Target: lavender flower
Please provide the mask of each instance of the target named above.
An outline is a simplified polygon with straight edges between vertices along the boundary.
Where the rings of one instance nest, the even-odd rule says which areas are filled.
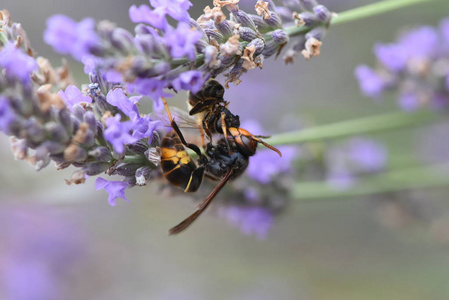
[[[31,73],[37,69],[37,64],[35,60],[21,51],[21,50],[17,48],[11,43],[7,43],[4,47],[0,54],[0,65],[4,70],[6,74],[6,77],[13,80],[16,79],[20,80],[24,83],[28,83],[30,81],[30,77]]]
[[[281,151],[283,156],[281,157],[275,155],[272,150],[266,149],[261,149],[251,158],[251,162],[247,170],[247,173],[249,177],[263,184],[268,184],[274,180],[279,174],[288,174],[292,172],[293,165],[293,161],[298,158],[298,148],[294,146],[285,146],[277,148]]]
[[[92,98],[86,95],[83,95],[81,91],[76,86],[72,85],[69,85],[63,92],[62,90],[58,92],[58,94],[62,99],[69,109],[70,109],[73,113],[75,104],[88,103],[92,103]]]
[[[195,58],[196,51],[195,50],[195,44],[202,38],[202,33],[190,26],[186,23],[179,23],[176,29],[168,28],[165,35],[165,39],[166,45],[169,51],[173,58],[181,58],[186,56],[192,62]]]
[[[0,130],[6,134],[10,134],[11,130],[10,129],[12,123],[16,120],[17,120],[17,117],[9,101],[6,97],[0,97]]]
[[[356,68],[355,73],[356,78],[358,79],[361,90],[364,95],[375,99],[379,98],[384,90],[388,87],[387,81],[381,77],[381,76],[368,66],[364,65],[361,65]]]
[[[406,111],[414,111],[425,106],[436,109],[447,107],[449,98],[449,89],[447,85],[449,71],[446,62],[449,57],[449,44],[447,38],[448,32],[447,19],[441,21],[439,29],[428,26],[419,27],[402,34],[395,43],[375,45],[374,51],[380,67],[373,69],[363,65],[357,68],[355,74],[358,80],[363,94],[369,97],[377,99],[387,90],[397,90],[397,101],[400,108]]]
[[[56,15],[48,20],[44,38],[58,53],[71,56],[83,63],[90,80],[82,86],[75,86],[66,66],[55,70],[47,60],[35,57],[24,31],[14,31],[8,15],[3,10],[0,26],[0,130],[12,137],[15,155],[34,164],[38,171],[53,161],[59,170],[72,166],[75,170],[67,184],[80,184],[92,176],[103,174],[120,176],[120,181],[109,181],[100,177],[96,180],[96,190],[104,189],[109,193],[108,202],[114,206],[117,198],[125,198],[125,190],[136,185],[143,186],[150,177],[160,177],[161,141],[165,133],[166,117],[156,113],[144,113],[137,104],[143,96],[150,96],[157,110],[160,105],[160,97],[170,97],[174,92],[185,90],[195,93],[200,91],[207,79],[224,73],[227,82],[239,83],[242,74],[256,67],[262,68],[264,58],[279,54],[290,38],[286,25],[272,2],[259,1],[254,8],[254,15],[238,8],[238,1],[214,1],[214,9],[207,8],[197,20],[192,19],[188,11],[193,3],[185,0],[160,1],[150,0],[150,5],[134,6],[129,9],[130,19],[137,23],[134,34],[107,21],[96,22],[89,18],[77,22],[66,16]],[[261,170],[258,161],[270,152],[262,150],[259,157],[255,157],[249,175],[264,184],[270,182],[276,186],[268,196],[252,192],[261,184],[256,182],[238,190],[245,200],[232,203],[241,210],[240,226],[244,232],[264,236],[274,215],[282,207],[276,202],[280,194],[286,194],[287,186],[277,180],[291,171],[291,164],[296,154],[296,149],[287,147],[283,149],[286,160],[271,163]],[[317,44],[324,34],[316,28],[327,29],[331,15],[325,8],[314,4],[309,12],[319,20],[300,34],[305,39],[303,46],[294,48],[318,56]],[[222,8],[230,11],[231,18],[227,20]]]
[[[105,189],[108,194],[109,194],[108,201],[111,206],[115,206],[116,204],[116,199],[118,198],[122,198],[129,202],[129,201],[125,196],[125,190],[128,186],[130,184],[126,182],[116,181],[108,181],[100,177],[98,177],[95,186],[96,190]]]
[[[267,235],[273,224],[273,215],[268,209],[261,207],[248,207],[231,206],[227,207],[223,207],[219,212],[219,216],[224,218],[233,225],[239,227],[242,232],[247,235],[253,235],[260,239],[265,239]]]
[[[350,187],[357,182],[358,177],[362,175],[377,173],[385,169],[387,164],[387,156],[388,154],[384,146],[380,143],[372,139],[361,137],[355,137],[341,144],[331,147],[327,151],[325,161],[327,169],[326,176],[328,183],[332,186],[339,189],[345,189]]]
[[[69,54],[78,60],[81,60],[85,56],[90,54],[100,44],[100,40],[94,29],[95,24],[93,19],[85,19],[77,24],[73,19],[63,15],[55,15],[47,20],[47,28],[44,34],[44,40],[57,51],[62,54]]]
[[[253,68],[261,67],[264,59],[280,52],[290,39],[284,26],[295,26],[293,17],[288,24],[283,24],[280,16],[272,2],[259,1],[254,8],[256,14],[250,14],[238,8],[238,1],[215,1],[212,9],[207,7],[202,15],[195,21],[190,17],[188,10],[192,5],[191,1],[181,0],[162,1],[152,0],[150,5],[132,6],[129,11],[130,19],[137,24],[134,35],[108,22],[101,22],[94,24],[88,19],[77,23],[67,17],[59,15],[49,19],[45,39],[58,52],[71,55],[85,64],[87,73],[99,69],[109,80],[122,83],[128,90],[149,96],[156,102],[165,89],[191,89],[185,82],[186,73],[193,71],[200,73],[203,81],[212,76],[223,74],[229,78],[225,82],[239,83],[240,75]],[[324,6],[313,3],[312,12],[306,12],[316,17],[317,22],[309,24],[307,36],[290,51],[302,52],[306,58],[319,55],[319,48],[332,15]],[[225,6],[231,13],[231,20],[227,20],[222,10]],[[176,22],[175,26],[170,25],[166,17],[172,17]],[[147,83],[154,87],[147,88]]]

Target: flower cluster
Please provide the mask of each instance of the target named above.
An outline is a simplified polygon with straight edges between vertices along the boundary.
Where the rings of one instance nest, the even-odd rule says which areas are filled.
[[[84,182],[86,177],[106,172],[110,175],[117,174],[123,176],[123,181],[104,183],[100,177],[97,182],[97,188],[104,188],[110,192],[109,202],[113,206],[115,198],[124,196],[123,191],[127,186],[144,185],[151,172],[158,165],[160,157],[158,148],[159,138],[158,131],[165,131],[161,121],[147,115],[140,115],[136,105],[140,97],[128,96],[128,92],[119,84],[113,84],[105,81],[102,75],[94,70],[90,74],[91,83],[82,90],[73,85],[68,69],[64,67],[56,70],[44,58],[35,58],[25,33],[18,24],[12,23],[7,12],[2,10],[2,39],[7,41],[0,49],[0,65],[4,71],[0,73],[0,130],[12,138],[12,148],[16,157],[31,162],[39,170],[54,161],[59,170],[73,165],[78,169],[67,184]]]
[[[284,1],[284,7],[275,7],[271,0],[256,2],[254,15],[239,9],[238,0],[227,1],[213,0],[213,8],[205,7],[204,14],[195,20],[189,15],[188,10],[193,4],[187,0],[172,0],[168,1],[150,0],[150,5],[132,6],[129,11],[130,19],[137,24],[133,34],[106,21],[96,23],[90,19],[85,19],[78,23],[66,16],[56,15],[48,20],[44,38],[55,50],[63,54],[69,54],[84,64],[86,73],[96,68],[101,69],[108,81],[126,84],[129,91],[149,96],[156,102],[162,96],[167,96],[165,89],[199,91],[206,80],[222,73],[227,77],[226,85],[230,82],[239,83],[241,74],[251,69],[262,66],[264,58],[279,54],[282,49],[289,41],[290,34],[297,36],[298,40],[287,54],[285,61],[290,63],[295,54],[302,51],[306,58],[319,54],[320,41],[329,25],[332,14],[323,6],[314,1],[298,0]],[[301,27],[298,33],[283,25],[283,19],[291,22],[291,28]],[[223,11],[223,7],[229,11],[229,18]],[[172,22],[167,21],[169,16]]]
[[[425,106],[437,109],[446,107],[449,103],[449,19],[444,19],[437,28],[426,26],[416,28],[402,34],[395,43],[385,44],[378,44],[373,48],[378,62],[378,67],[374,69],[365,65],[358,66],[355,72],[363,94],[374,99],[379,99],[386,90],[398,90],[398,106],[405,111],[413,111]]]

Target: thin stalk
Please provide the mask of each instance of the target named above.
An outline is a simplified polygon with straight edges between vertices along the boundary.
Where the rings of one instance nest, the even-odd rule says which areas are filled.
[[[332,19],[331,24],[332,25],[342,24],[358,20],[377,15],[395,10],[409,6],[422,3],[427,3],[435,0],[387,0],[379,2],[352,9],[338,14],[338,16]]]
[[[304,182],[296,183],[291,192],[293,198],[299,200],[316,199],[349,197],[366,195],[422,188],[445,186],[449,185],[449,163],[430,166],[424,166],[401,169],[388,172],[359,179],[352,187],[346,188],[332,186],[326,182]]]
[[[268,142],[273,145],[296,144],[294,143],[308,142],[325,139],[342,137],[351,135],[364,134],[397,129],[421,125],[437,119],[436,113],[427,112],[423,112],[412,114],[403,112],[399,112],[362,118],[353,120],[344,121],[336,123],[318,126],[301,130],[275,135],[270,138]]]

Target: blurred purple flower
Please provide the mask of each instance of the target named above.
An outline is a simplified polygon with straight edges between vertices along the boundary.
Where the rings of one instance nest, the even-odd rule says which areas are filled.
[[[355,71],[355,75],[359,82],[360,87],[364,95],[374,98],[379,98],[382,93],[386,87],[386,83],[374,70],[369,67],[365,65],[359,65]]]
[[[295,146],[282,146],[277,148],[282,152],[282,157],[280,157],[273,151],[269,149],[259,149],[256,154],[256,155],[252,157],[246,172],[250,178],[259,182],[263,184],[267,184],[273,181],[278,175],[282,174],[291,173],[293,166],[293,161],[298,158],[299,152],[299,148]],[[263,147],[261,144],[259,147]]]
[[[79,265],[79,261],[86,253],[85,249],[86,243],[84,235],[81,231],[79,224],[71,224],[65,214],[63,217],[41,210],[32,209],[28,212],[23,209],[0,209],[0,221],[2,245],[2,250],[0,258],[0,273],[2,285],[2,294],[6,299],[23,300],[55,300],[64,298],[63,291],[63,279],[73,269]]]
[[[58,94],[63,100],[66,104],[69,109],[73,112],[74,106],[75,104],[84,103],[92,103],[92,99],[91,97],[87,95],[83,95],[79,88],[73,85],[69,85],[64,91],[59,91]]]
[[[95,186],[96,190],[105,189],[108,194],[109,194],[108,199],[108,201],[111,206],[115,206],[116,204],[116,198],[120,198],[124,199],[129,202],[125,195],[125,189],[129,186],[129,182],[115,181],[109,181],[104,179],[100,177],[99,176],[96,180]]]
[[[397,101],[400,108],[405,111],[414,111],[424,106],[439,109],[445,108],[449,98],[449,84],[445,84],[449,75],[444,62],[449,58],[449,19],[441,20],[439,29],[428,26],[417,27],[402,34],[395,43],[385,44],[377,44],[374,48],[375,55],[380,63],[376,69],[372,69],[364,65],[358,66],[355,72],[355,76],[358,80],[362,93],[368,97],[379,98],[386,89],[398,91]]]
[[[95,30],[95,23],[93,19],[87,18],[78,23],[72,19],[64,15],[54,15],[47,20],[47,27],[44,33],[44,40],[58,52],[62,54],[70,54],[76,59],[80,61],[94,49],[100,45],[100,40]]]
[[[139,5],[141,6],[132,5],[129,10],[129,15],[132,22],[137,23],[145,23],[150,25],[156,28],[164,30],[168,27],[168,23],[166,19],[166,11],[163,7],[152,9],[146,5]]]
[[[106,118],[106,128],[104,132],[104,136],[107,141],[111,144],[116,152],[122,154],[125,149],[125,145],[134,143],[140,139],[133,137],[130,132],[134,129],[134,125],[132,121],[128,121],[120,122],[121,116],[118,114],[113,117]]]
[[[392,44],[378,44],[374,46],[374,51],[377,58],[386,68],[393,72],[398,72],[402,71],[405,67],[407,60],[407,50],[402,45]],[[361,89],[364,90],[364,88]]]
[[[23,53],[21,49],[15,47],[13,43],[7,43],[0,52],[0,67],[2,67],[7,77],[11,79],[16,79],[21,81],[25,84],[29,83],[31,80],[30,74],[37,69],[37,64],[34,58],[24,53]]]
[[[330,147],[326,155],[325,161],[327,169],[326,179],[329,184],[336,188],[346,189],[352,186],[357,180],[357,176],[360,175],[379,172],[386,168],[388,156],[387,150],[385,148],[382,144],[372,139],[361,137],[356,137],[351,139],[350,139],[342,144]]]
[[[408,59],[432,59],[434,55],[438,52],[439,45],[439,35],[436,29],[430,26],[423,26],[410,31],[404,34],[399,38],[398,43],[400,45],[406,50],[406,54]]]
[[[170,51],[172,57],[177,58],[182,58],[186,56],[189,60],[194,61],[196,54],[196,49],[195,45],[202,37],[202,33],[195,28],[186,23],[180,22],[176,29],[168,28],[164,37],[166,44]]]
[[[384,145],[372,139],[366,138],[356,137],[349,140],[348,147],[348,154],[350,158],[354,164],[356,170],[364,172],[376,172],[380,171],[386,167],[387,161],[387,151],[384,146]]]
[[[204,75],[199,71],[191,70],[193,71],[189,71],[181,73],[178,78],[175,79],[172,83],[173,87],[177,90],[182,90],[180,89],[191,91],[192,93],[196,93],[200,91],[206,81]]]
[[[185,0],[150,0],[150,4],[154,7],[159,8],[163,8],[167,14],[171,16],[174,19],[178,21],[188,21],[190,18],[190,14],[189,16],[188,10],[192,5],[191,1]]]
[[[445,46],[449,46],[449,18],[445,19],[444,19],[440,22],[439,27],[441,33],[447,45]]]
[[[402,93],[399,97],[398,102],[399,106],[402,110],[411,112],[416,110],[420,108],[420,103],[417,95],[413,93],[409,92],[407,93]]]
[[[254,235],[260,239],[265,239],[267,235],[273,224],[273,216],[271,212],[267,209],[263,207],[242,207],[235,205],[231,206],[221,207],[219,213],[220,216],[225,218],[230,224],[235,226],[239,228],[245,234],[250,235]]]
[[[355,176],[348,170],[343,170],[330,170],[326,175],[326,183],[334,188],[338,190],[344,190],[349,188],[353,186],[356,181],[356,180]]]
[[[4,132],[6,134],[10,134],[10,126],[17,118],[17,116],[9,101],[6,97],[2,96],[0,96],[0,131]]]

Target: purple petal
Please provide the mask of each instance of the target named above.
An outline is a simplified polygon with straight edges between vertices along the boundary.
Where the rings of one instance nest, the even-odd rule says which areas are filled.
[[[134,96],[131,100],[126,96],[121,88],[117,88],[108,92],[106,99],[108,103],[117,107],[126,115],[131,119],[135,119],[139,117],[139,112],[135,103],[136,98]]]
[[[122,198],[129,202],[129,201],[125,196],[125,189],[130,185],[126,182],[118,181],[108,181],[100,177],[98,177],[96,181],[95,186],[96,190],[105,189],[108,194],[109,194],[108,199],[108,201],[111,206],[115,206],[116,204],[116,199],[118,198]]]
[[[27,83],[31,81],[30,74],[37,69],[37,64],[35,60],[27,54],[23,53],[21,49],[17,48],[11,43],[7,43],[0,52],[0,66],[5,70],[6,76],[12,79],[16,79],[20,80],[24,83]]]
[[[84,103],[92,103],[92,99],[91,97],[87,95],[83,95],[81,91],[77,87],[73,85],[69,85],[64,91],[59,91],[58,94],[64,101],[69,109],[73,112],[73,108],[75,104]]]
[[[379,98],[382,93],[386,87],[386,83],[374,70],[369,67],[365,65],[361,65],[356,68],[355,73],[356,78],[358,79],[361,90],[364,95],[373,98]]]
[[[374,51],[377,58],[386,68],[393,72],[397,72],[402,71],[405,67],[407,60],[407,50],[403,46],[395,44],[378,44],[374,46]]]
[[[142,5],[138,7],[134,5],[129,8],[129,15],[132,22],[137,23],[146,23],[156,28],[165,30],[168,26],[168,23],[166,19],[166,11],[163,7],[159,8],[153,9],[146,5]]]
[[[6,97],[0,97],[0,131],[4,132],[6,134],[10,134],[10,126],[17,118],[17,116],[9,101]]]

